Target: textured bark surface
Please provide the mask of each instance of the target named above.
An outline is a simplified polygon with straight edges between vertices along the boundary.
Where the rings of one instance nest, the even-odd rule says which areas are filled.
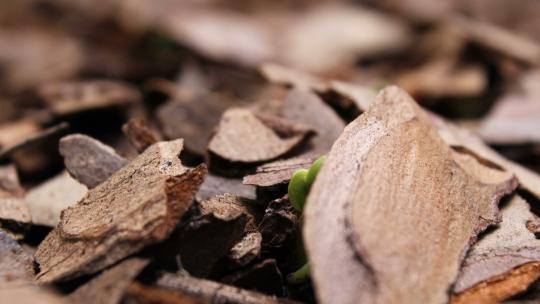
[[[96,272],[137,251],[146,246],[166,239],[175,227],[181,217],[189,207],[206,171],[205,167],[198,167],[194,169],[188,169],[182,166],[178,157],[182,149],[182,140],[156,143],[128,165],[115,173],[104,183],[91,190],[78,204],[63,211],[61,217],[60,223],[39,246],[35,256],[40,268],[37,278],[38,283],[45,283],[62,280]]]
[[[245,235],[242,240],[235,244],[231,250],[228,256],[229,260],[233,263],[233,265],[241,267],[247,265],[260,255],[261,251],[262,240],[262,236],[260,232],[252,232]]]
[[[369,110],[348,126],[334,145],[310,192],[305,213],[304,235],[318,298],[321,303],[445,303],[448,299],[448,291],[456,277],[464,254],[478,233],[498,221],[497,201],[516,187],[517,182],[510,174],[484,166],[472,156],[455,152],[440,138],[425,112],[404,92],[396,87],[389,87],[381,92]]]
[[[17,173],[15,167],[7,165],[9,166],[0,166],[0,227],[12,224],[18,225],[20,224],[24,225],[31,223],[31,216],[30,211],[26,202],[24,199],[24,189],[20,186]]]
[[[149,147],[155,143],[159,141],[160,138],[158,134],[151,129],[148,125],[145,120],[138,118],[132,118],[127,123],[122,126],[122,130],[128,138],[130,142],[136,149],[140,154]]]
[[[128,163],[126,159],[116,153],[116,151],[111,147],[91,137],[81,134],[75,134],[64,137],[60,140],[59,147],[60,153],[64,158],[65,167],[70,174],[77,180],[91,189],[95,187],[104,181],[117,171]]]
[[[262,165],[257,168],[255,173],[244,177],[242,182],[247,185],[253,185],[263,187],[271,186],[283,183],[288,182],[296,170],[304,168],[305,169],[310,167],[313,162],[318,158],[318,154],[306,154],[304,155],[283,160],[279,160]]]

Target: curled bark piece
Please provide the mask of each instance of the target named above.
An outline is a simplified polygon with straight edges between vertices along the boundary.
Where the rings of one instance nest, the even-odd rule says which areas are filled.
[[[457,298],[468,298],[474,293],[480,293],[491,294],[495,292],[490,290],[500,283],[502,277],[506,280],[514,280],[511,276],[522,275],[526,272],[524,267],[521,271],[515,272],[514,269],[530,263],[540,263],[540,242],[529,228],[531,223],[538,223],[538,218],[530,211],[530,207],[519,195],[515,195],[508,204],[502,208],[502,221],[497,228],[484,236],[479,242],[472,246],[464,261],[458,278],[453,288]],[[525,282],[521,281],[520,285],[513,285],[513,290],[510,285],[506,285],[504,294],[508,297],[523,291]],[[530,276],[538,271],[538,267],[526,268],[531,271]],[[489,282],[498,281],[495,285]],[[487,284],[480,284],[487,281]]]
[[[134,258],[122,262],[105,271],[67,296],[67,300],[72,303],[89,304],[97,303],[108,304],[119,304],[124,294],[131,284],[132,282],[147,265],[148,261]]]
[[[59,146],[60,154],[64,157],[64,161],[67,171],[77,180],[91,189],[103,182],[113,174],[128,163],[126,159],[116,153],[113,148],[91,137],[81,134],[74,134],[61,138]]]
[[[443,142],[424,111],[404,92],[396,87],[389,87],[381,92],[369,110],[348,126],[334,145],[310,192],[305,212],[304,236],[318,298],[321,303],[442,303],[448,300],[448,290],[457,276],[464,253],[479,232],[498,221],[497,202],[503,195],[512,191],[518,183],[510,174],[501,180],[501,172],[487,167],[470,169],[473,158],[464,160],[456,156],[451,148]]]
[[[61,211],[75,204],[85,196],[88,191],[87,187],[81,184],[71,177],[66,171],[56,176],[33,188],[26,193],[25,199],[28,204],[32,218],[32,223],[39,225],[54,227],[59,223]]]
[[[310,167],[313,161],[317,159],[318,154],[303,154],[305,155],[283,160],[279,160],[261,165],[262,166],[257,167],[255,174],[248,175],[244,177],[242,182],[247,185],[253,185],[263,187],[271,186],[283,183],[289,181],[296,170],[301,169],[306,169]]]
[[[305,134],[300,134],[287,138],[280,138],[272,129],[268,127],[255,116],[251,111],[239,108],[235,108],[226,111],[223,115],[216,133],[212,138],[208,146],[208,150],[222,158],[232,162],[254,163],[274,159],[286,153],[298,144],[303,139]]]
[[[193,169],[186,169],[180,162],[179,155],[183,145],[181,140],[167,142],[161,142],[153,145],[128,165],[115,173],[104,183],[91,190],[78,204],[63,211],[60,223],[39,246],[35,258],[41,269],[36,278],[38,283],[46,283],[68,279],[98,271],[135,252],[146,246],[166,239],[173,230],[181,217],[191,205],[194,196],[203,179],[206,169],[203,165]]]
[[[119,106],[138,102],[142,99],[140,93],[128,85],[119,81],[107,80],[89,80],[91,81],[69,82],[62,82],[46,84],[39,89],[39,93],[48,107],[57,115],[65,115],[88,110]]]
[[[139,153],[142,153],[147,148],[152,145],[159,141],[159,137],[147,124],[143,119],[137,118],[132,118],[127,123],[122,126],[122,130]]]

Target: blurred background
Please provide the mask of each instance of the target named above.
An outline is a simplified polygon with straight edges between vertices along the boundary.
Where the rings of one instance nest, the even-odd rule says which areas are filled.
[[[142,117],[165,138],[186,137],[192,163],[201,162],[208,136],[226,107],[282,98],[284,94],[279,82],[306,81],[349,122],[359,113],[348,104],[336,102],[335,94],[317,86],[317,79],[339,79],[362,89],[375,92],[389,83],[401,86],[425,107],[470,128],[505,155],[540,171],[540,71],[540,2],[535,0],[461,0],[301,1],[181,0],[1,0],[0,5],[0,162],[14,161],[26,182],[31,183],[62,169],[55,140],[67,132],[82,132],[103,140],[129,158],[136,154],[121,134],[121,127],[130,117]]]

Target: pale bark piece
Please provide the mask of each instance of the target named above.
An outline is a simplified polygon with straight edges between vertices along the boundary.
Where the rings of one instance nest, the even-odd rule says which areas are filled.
[[[344,121],[339,117],[335,111],[326,104],[314,93],[308,90],[302,89],[292,89],[285,99],[282,108],[281,115],[289,120],[301,123],[315,130],[316,134],[312,137],[310,142],[313,146],[312,150],[324,153],[329,150],[332,145],[342,132],[345,125]]]
[[[67,172],[63,172],[58,175],[31,189],[25,194],[25,199],[29,207],[33,223],[39,225],[54,227],[59,223],[61,211],[69,207],[74,205],[84,197],[88,191],[87,187],[74,180]]]
[[[236,266],[244,266],[248,264],[260,255],[262,242],[262,237],[261,233],[257,232],[252,232],[245,235],[242,240],[234,245],[230,252],[228,256],[229,260]]]
[[[326,92],[329,88],[329,84],[327,80],[318,77],[305,72],[274,63],[266,63],[259,66],[259,71],[265,79],[272,83],[281,84],[303,89],[310,89],[319,92]]]
[[[466,251],[477,235],[489,225],[498,222],[498,200],[517,186],[517,180],[510,174],[484,166],[473,157],[463,157],[446,145],[424,111],[403,91],[396,87],[388,87],[380,93],[369,110],[347,126],[344,132],[335,143],[308,196],[305,213],[304,237],[318,299],[322,303],[443,303],[448,301],[448,291],[458,274],[460,265]]]
[[[261,187],[266,187],[281,184],[289,181],[296,170],[309,168],[318,157],[318,154],[309,153],[300,156],[287,159],[270,162],[262,165],[257,168],[255,173],[244,177],[242,182],[247,185],[253,185]]]
[[[126,260],[111,268],[106,270],[98,276],[89,281],[67,296],[67,300],[72,303],[89,304],[97,303],[108,304],[116,304],[120,303],[124,294],[134,280],[147,265],[148,261],[141,259],[134,258]]]
[[[177,223],[190,206],[206,172],[205,165],[190,170],[182,165],[179,158],[183,145],[182,139],[168,142],[161,142],[153,145],[129,164],[115,173],[105,182],[90,190],[80,202],[62,212],[60,223],[45,239],[38,248],[35,257],[40,269],[36,279],[41,284],[68,279],[96,272],[141,249],[146,246],[165,240],[175,228]]]
[[[224,177],[212,174],[207,174],[204,181],[196,195],[196,200],[200,202],[207,200],[217,195],[222,195],[227,193],[233,195],[251,200],[256,200],[256,190],[254,186],[250,185],[243,184],[241,179]]]
[[[300,134],[287,138],[281,138],[270,128],[258,119],[251,111],[238,108],[234,108],[228,110],[223,114],[215,135],[211,139],[208,146],[208,150],[218,156],[231,162],[254,163],[270,160],[278,157],[288,152],[302,141],[305,134]]]
[[[27,203],[24,199],[24,189],[20,186],[17,173],[15,168],[12,164],[5,166],[0,166],[0,226],[12,233],[12,236],[18,239],[22,237],[23,230],[28,227],[32,220],[30,211]]]
[[[116,153],[116,151],[111,147],[91,137],[81,134],[74,134],[63,137],[60,141],[59,146],[60,154],[64,157],[64,161],[67,171],[77,180],[91,189],[102,183],[113,174],[128,163],[126,159]]]
[[[65,115],[90,110],[119,106],[123,106],[139,102],[142,98],[139,92],[127,84],[119,81],[109,80],[88,80],[86,81],[49,83],[39,88],[39,93],[41,97],[52,112],[58,115]]]
[[[33,283],[33,261],[32,254],[19,245],[19,244],[4,231],[0,230],[0,290],[8,289],[30,285]]]
[[[160,141],[160,136],[149,127],[145,120],[138,118],[132,118],[127,123],[122,126],[122,130],[126,135],[131,143],[136,149],[140,153],[141,153],[154,143]]]
[[[528,229],[529,223],[538,223],[538,218],[530,211],[530,207],[519,195],[514,195],[511,201],[501,210],[502,216],[502,220],[497,229],[491,231],[486,235],[477,243],[471,247],[462,265],[459,276],[454,285],[454,293],[468,292],[467,290],[480,283],[501,275],[507,276],[511,270],[525,264],[533,262],[540,262],[540,240],[538,240],[533,232]],[[507,294],[512,295],[512,292],[508,289]],[[515,293],[523,291],[519,288]]]

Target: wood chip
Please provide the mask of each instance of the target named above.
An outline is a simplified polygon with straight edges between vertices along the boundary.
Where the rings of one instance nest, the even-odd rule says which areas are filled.
[[[166,239],[173,230],[181,217],[191,205],[194,196],[203,179],[206,170],[203,165],[193,169],[188,169],[181,165],[179,157],[183,144],[182,140],[167,142],[161,142],[152,146],[128,165],[115,173],[106,181],[90,191],[78,204],[63,211],[60,223],[39,246],[35,258],[41,269],[36,278],[38,283],[46,283],[68,279],[98,271],[135,252],[146,246]]]
[[[540,264],[540,241],[528,227],[529,223],[538,223],[538,218],[530,211],[530,207],[519,195],[514,195],[510,202],[501,209],[502,221],[496,229],[483,236],[478,243],[472,246],[464,261],[458,278],[454,286],[454,292],[457,293],[456,297],[471,297],[473,293],[484,293],[488,294],[496,292],[491,290],[495,287],[492,283],[484,284],[480,283],[496,280],[502,276],[507,280],[512,280],[511,275],[523,275],[524,269],[517,273],[512,270],[532,262]],[[514,286],[514,291],[508,285],[504,294],[508,297],[523,291],[523,283]],[[537,266],[530,269],[534,273],[540,273]],[[497,302],[505,299],[500,297]]]
[[[265,213],[259,225],[259,230],[263,238],[262,242],[264,248],[277,248],[282,247],[287,239],[293,235],[297,229],[299,221],[298,215],[294,210],[287,197],[284,197],[271,201],[265,211]]]
[[[127,123],[122,126],[122,130],[128,138],[133,146],[136,148],[139,153],[141,153],[149,147],[160,140],[159,135],[151,129],[148,125],[145,120],[138,118],[132,118]]]
[[[489,225],[497,222],[497,202],[503,195],[512,191],[517,185],[516,179],[506,173],[483,166],[472,157],[464,159],[458,157],[440,138],[425,112],[404,92],[396,87],[389,87],[381,92],[369,110],[348,126],[334,145],[310,192],[305,213],[304,237],[318,298],[321,303],[351,303],[355,302],[378,303],[428,302],[441,303],[448,301],[448,291],[457,275],[464,253],[477,235]]]
[[[45,289],[39,288],[35,286],[25,286],[18,288],[0,289],[0,302],[5,303],[32,304],[36,303],[36,299],[39,299],[39,304],[70,304],[64,300],[62,296],[52,291]]]
[[[65,123],[61,123],[41,131],[33,134],[25,138],[21,139],[16,143],[8,147],[6,147],[0,150],[0,159],[15,152],[24,149],[35,148],[35,146],[48,140],[52,140],[56,138],[63,133],[69,128],[69,124]]]
[[[281,65],[273,63],[265,63],[258,68],[264,78],[273,83],[291,86],[303,89],[311,89],[317,92],[324,92],[329,89],[329,85],[327,81],[313,75]]]
[[[257,232],[253,232],[245,235],[242,240],[234,245],[230,252],[228,256],[229,260],[236,266],[244,266],[248,264],[260,255],[261,251],[262,237],[261,233]]]
[[[229,178],[216,175],[212,174],[208,174],[196,195],[196,201],[201,202],[210,199],[215,196],[220,195],[227,194],[231,194],[239,197],[244,198],[251,200],[256,200],[256,191],[254,186],[250,185],[243,184],[241,180],[236,178]]]
[[[33,281],[33,262],[32,253],[22,247],[4,231],[0,230],[0,290],[9,290],[18,287],[31,285]]]
[[[119,81],[107,80],[88,80],[86,81],[49,83],[39,88],[39,94],[51,111],[58,115],[65,115],[90,110],[126,105],[138,102],[142,99],[139,92],[127,84]]]
[[[231,162],[253,163],[270,160],[278,157],[288,152],[302,141],[304,134],[295,135],[289,138],[281,138],[271,129],[258,119],[251,111],[238,108],[234,108],[226,111],[223,115],[215,135],[212,138],[208,146],[208,150],[218,156]]]
[[[31,223],[31,215],[27,204],[24,198],[24,191],[20,185],[15,167],[12,164],[7,166],[0,166],[0,227],[10,231],[17,239],[21,238],[23,230]]]
[[[31,189],[26,194],[25,199],[28,204],[32,218],[32,223],[39,225],[54,227],[59,223],[61,211],[69,207],[74,205],[84,197],[88,191],[87,187],[81,184],[71,177],[66,171]]]
[[[318,154],[302,154],[304,155],[283,160],[279,160],[261,165],[257,168],[255,173],[244,177],[242,182],[247,185],[253,185],[261,187],[265,187],[277,185],[283,183],[288,182],[296,170],[304,168],[309,168],[314,161],[318,158]]]
[[[33,120],[29,119],[22,119],[9,123],[5,123],[0,126],[0,148],[4,148],[14,146],[22,141],[20,139],[29,138],[40,132],[41,128],[38,123]]]
[[[111,268],[106,270],[98,276],[89,281],[67,296],[67,300],[72,303],[89,304],[97,303],[108,304],[117,304],[121,302],[124,294],[134,280],[147,265],[148,261],[140,259],[135,258],[126,260]]]
[[[126,159],[116,153],[116,151],[111,147],[91,137],[81,134],[74,134],[61,138],[59,146],[60,154],[64,157],[64,161],[67,171],[77,180],[91,189],[103,182],[113,174],[128,163]]]

